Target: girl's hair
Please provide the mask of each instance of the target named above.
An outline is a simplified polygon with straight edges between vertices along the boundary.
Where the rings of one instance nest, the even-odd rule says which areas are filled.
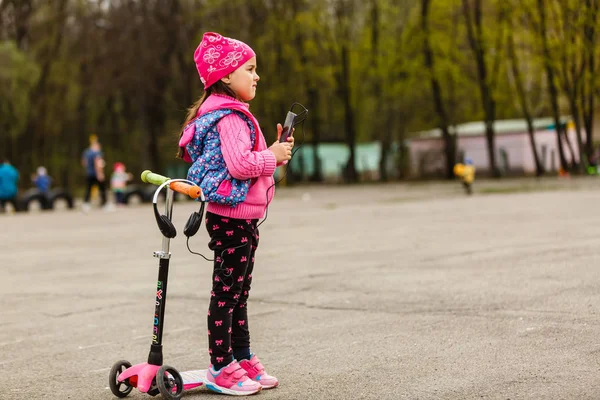
[[[233,98],[242,101],[239,97],[231,87],[220,80],[211,85],[208,89],[207,88],[201,96],[193,105],[188,108],[186,117],[185,121],[182,125],[179,134],[179,138],[181,139],[184,129],[191,121],[197,117],[198,110],[207,98],[212,94],[221,94],[226,95]],[[180,146],[176,157],[183,159],[184,155],[184,148]]]

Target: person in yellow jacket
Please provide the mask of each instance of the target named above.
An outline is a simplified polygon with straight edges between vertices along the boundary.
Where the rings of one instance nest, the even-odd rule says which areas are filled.
[[[475,171],[476,169],[471,159],[466,159],[465,164],[459,163],[455,165],[453,170],[455,175],[460,178],[463,185],[467,194],[470,195],[472,194],[472,186],[475,176]]]

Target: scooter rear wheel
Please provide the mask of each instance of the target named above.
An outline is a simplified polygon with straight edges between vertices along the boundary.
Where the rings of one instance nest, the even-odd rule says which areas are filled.
[[[116,362],[111,369],[109,376],[109,385],[112,393],[116,396],[120,398],[124,398],[131,392],[133,388],[129,381],[129,378],[125,379],[126,380],[120,382],[117,380],[119,375],[127,369],[132,366],[130,362],[123,360],[119,360],[121,361]]]
[[[157,372],[156,379],[156,383],[160,392],[165,399],[174,400],[179,400],[183,391],[183,379],[176,369],[167,365],[163,365]]]

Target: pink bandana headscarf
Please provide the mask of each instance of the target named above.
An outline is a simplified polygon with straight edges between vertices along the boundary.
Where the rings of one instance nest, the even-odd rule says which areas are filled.
[[[212,32],[208,32],[203,35],[203,39],[195,51],[194,58],[199,75],[201,80],[204,85],[205,90],[222,78],[233,72],[250,59],[255,56],[255,52],[246,44],[237,40],[225,37],[217,33]]]

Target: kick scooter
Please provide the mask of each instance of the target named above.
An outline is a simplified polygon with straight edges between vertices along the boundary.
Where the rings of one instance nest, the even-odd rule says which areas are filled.
[[[125,397],[136,387],[140,392],[155,396],[161,394],[165,399],[174,400],[179,400],[183,391],[201,386],[206,375],[206,370],[196,370],[179,373],[174,367],[163,365],[162,342],[162,337],[166,304],[167,286],[170,256],[169,247],[171,238],[175,237],[176,232],[171,220],[173,208],[174,191],[181,193],[195,199],[199,198],[204,202],[204,197],[200,188],[191,182],[183,179],[171,179],[146,170],[142,174],[142,181],[160,186],[154,191],[153,204],[155,216],[163,237],[162,242],[162,250],[154,252],[153,256],[159,259],[159,268],[156,295],[152,342],[147,362],[134,365],[124,360],[119,361],[114,364],[109,375],[109,385],[113,394],[121,399]],[[166,186],[167,190],[165,205],[165,215],[159,215],[157,208],[157,201],[159,193]]]

